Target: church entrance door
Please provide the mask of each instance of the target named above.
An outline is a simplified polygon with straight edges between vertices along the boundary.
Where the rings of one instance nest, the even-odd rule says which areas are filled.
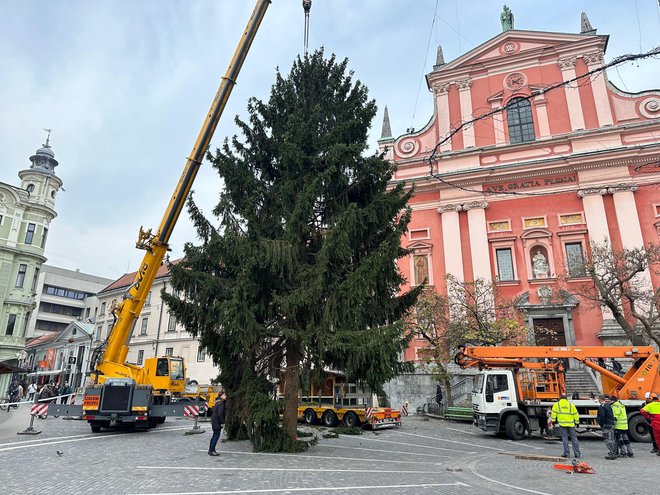
[[[566,338],[564,328],[563,318],[534,318],[533,322],[535,341],[537,346],[566,346]]]

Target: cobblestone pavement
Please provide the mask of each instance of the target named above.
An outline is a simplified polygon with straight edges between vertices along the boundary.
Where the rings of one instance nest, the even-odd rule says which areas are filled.
[[[253,453],[248,442],[224,442],[219,445],[220,456],[215,458],[206,455],[210,433],[208,424],[201,424],[207,431],[199,435],[183,435],[191,426],[189,419],[170,420],[155,430],[134,433],[110,432],[91,434],[86,422],[51,418],[35,421],[35,427],[43,432],[35,437],[15,436],[30,422],[26,409],[0,425],[0,477],[4,494],[49,494],[175,494],[321,494],[372,495],[419,494],[494,495],[531,493],[540,495],[608,493],[616,490],[617,495],[639,493],[660,494],[660,457],[650,454],[648,444],[636,444],[636,458],[606,461],[603,441],[594,435],[584,435],[581,439],[584,460],[595,468],[596,475],[568,474],[553,469],[553,463],[515,459],[510,453],[561,454],[560,442],[533,438],[513,443],[482,432],[470,425],[411,417],[406,419],[401,429],[376,432],[367,431],[361,436],[341,436],[336,439],[321,439],[319,445],[302,454],[275,454]]]

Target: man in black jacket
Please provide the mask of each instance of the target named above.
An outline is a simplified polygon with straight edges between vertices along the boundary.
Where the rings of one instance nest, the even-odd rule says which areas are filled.
[[[601,428],[606,445],[608,449],[608,454],[605,459],[612,460],[617,459],[617,447],[615,439],[614,427],[615,421],[614,415],[609,401],[609,397],[605,395],[599,395],[598,398],[599,406],[597,414],[597,420]]]
[[[211,417],[211,423],[213,434],[210,441],[208,455],[212,456],[216,456],[220,455],[216,451],[216,446],[221,434],[222,428],[225,422],[225,418],[226,396],[224,392],[219,395],[219,396],[214,405]]]

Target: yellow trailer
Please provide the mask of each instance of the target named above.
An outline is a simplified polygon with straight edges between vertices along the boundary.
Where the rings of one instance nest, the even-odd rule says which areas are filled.
[[[350,407],[312,404],[307,404],[299,405],[297,412],[297,417],[299,421],[303,421],[308,424],[321,424],[328,427],[334,427],[341,423],[345,426],[350,427],[358,427],[364,425],[370,426],[372,429],[393,428],[401,426],[401,414],[399,410],[390,408],[374,407]]]

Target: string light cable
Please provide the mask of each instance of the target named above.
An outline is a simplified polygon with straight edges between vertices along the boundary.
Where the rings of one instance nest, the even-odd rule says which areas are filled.
[[[496,108],[490,111],[468,121],[462,122],[458,127],[453,127],[449,133],[441,140],[435,144],[427,160],[429,164],[429,175],[446,185],[455,188],[468,192],[477,192],[483,194],[505,194],[526,196],[539,195],[546,195],[550,193],[540,193],[508,191],[480,191],[464,187],[446,180],[442,178],[441,174],[434,172],[434,164],[437,160],[440,148],[443,144],[451,140],[452,137],[460,131],[468,127],[472,126],[477,122],[487,119],[495,115],[506,111],[511,105],[516,104],[522,99],[529,101],[533,98],[547,93],[559,88],[566,87],[576,82],[579,87],[581,80],[600,73],[610,68],[632,61],[644,59],[660,55],[660,46],[654,48],[648,52],[636,54],[627,54],[614,58],[611,62],[568,80],[552,84],[527,96],[522,96],[504,106]],[[584,84],[589,83],[585,80]]]

